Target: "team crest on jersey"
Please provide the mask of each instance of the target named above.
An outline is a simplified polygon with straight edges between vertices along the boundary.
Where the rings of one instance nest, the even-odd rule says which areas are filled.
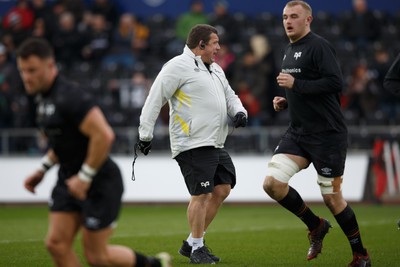
[[[55,105],[50,103],[51,104],[43,104],[39,105],[38,110],[39,114],[45,114],[47,116],[53,115],[55,112]]]
[[[294,57],[296,60],[301,57],[302,53],[303,52],[295,52],[294,55]]]

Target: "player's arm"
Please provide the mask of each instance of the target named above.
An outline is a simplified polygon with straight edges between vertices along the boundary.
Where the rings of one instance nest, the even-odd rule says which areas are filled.
[[[288,104],[286,98],[279,96],[275,96],[273,100],[273,107],[276,112],[282,111],[288,107]]]
[[[42,157],[40,167],[25,179],[24,183],[24,187],[29,191],[32,193],[35,193],[35,189],[38,184],[42,181],[44,177],[46,172],[54,165],[58,162],[58,159],[56,155],[52,149],[49,149],[46,154]]]
[[[177,66],[174,64],[166,64],[157,76],[152,85],[143,107],[141,111],[139,127],[138,129],[139,139],[137,145],[141,152],[146,155],[151,151],[151,142],[153,138],[153,133],[155,124],[161,109],[174,94],[178,88],[180,88],[182,83],[181,74],[185,72],[182,70],[182,66]]]
[[[314,65],[318,70],[320,77],[317,79],[301,80],[303,79],[295,79],[293,83],[293,91],[297,93],[304,94],[323,94],[338,93],[342,92],[343,88],[343,79],[341,70],[339,64],[337,60],[336,53],[331,46],[324,42],[320,42],[319,44],[315,44],[314,50],[312,54],[312,61]]]
[[[96,106],[96,107],[91,108],[85,117],[80,126],[80,131],[89,138],[89,142],[87,156],[84,163],[94,169],[98,170],[104,162],[108,157],[110,151],[115,138],[114,132],[111,127],[106,120],[100,108]]]
[[[93,178],[108,156],[115,138],[114,132],[108,123],[99,107],[92,107],[89,111],[81,123],[79,128],[81,132],[89,138],[87,156],[79,172],[66,181],[68,187],[71,194],[77,198],[82,200],[86,198],[87,192],[91,184]]]
[[[291,74],[285,73],[280,72],[276,79],[279,86],[283,88],[292,89],[294,85],[294,78]]]

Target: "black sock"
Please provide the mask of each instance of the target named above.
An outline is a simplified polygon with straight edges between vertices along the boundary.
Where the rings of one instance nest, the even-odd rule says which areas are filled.
[[[161,267],[161,264],[159,260],[153,257],[148,257],[136,252],[134,252],[136,255],[136,265],[135,263],[134,267]]]
[[[318,227],[320,222],[320,218],[313,213],[310,208],[306,205],[301,197],[296,190],[289,186],[289,191],[287,195],[280,201],[278,201],[278,203],[301,219],[307,226],[310,231],[317,228]]]
[[[345,209],[341,212],[334,217],[347,237],[349,241],[352,251],[366,255],[367,252],[363,246],[359,230],[359,228],[355,214],[349,205],[347,205]]]

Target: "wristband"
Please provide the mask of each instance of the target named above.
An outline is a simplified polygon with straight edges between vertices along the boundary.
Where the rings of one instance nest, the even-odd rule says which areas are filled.
[[[84,163],[81,168],[79,172],[78,173],[78,178],[83,181],[88,183],[92,182],[93,178],[97,173],[97,170],[91,167],[85,163]]]
[[[41,161],[41,165],[40,170],[44,172],[45,173],[53,166],[55,165],[55,162],[51,160],[51,159],[46,153],[46,155],[42,157]]]

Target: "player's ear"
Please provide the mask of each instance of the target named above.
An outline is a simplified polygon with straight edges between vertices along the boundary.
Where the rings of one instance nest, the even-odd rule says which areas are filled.
[[[306,23],[308,27],[311,23],[313,19],[313,18],[310,14],[308,17],[307,15],[306,22]]]
[[[206,46],[205,42],[202,40],[201,40],[199,44],[199,48],[202,50],[204,50]]]
[[[53,68],[51,67],[56,67],[56,63],[54,59],[52,58],[47,59],[45,62],[47,65],[47,66]]]

